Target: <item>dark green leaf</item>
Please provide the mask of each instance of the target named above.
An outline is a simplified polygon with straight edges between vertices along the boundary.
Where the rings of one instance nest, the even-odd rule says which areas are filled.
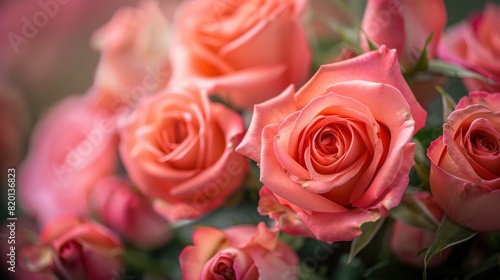
[[[416,73],[414,72],[422,71],[426,71],[428,68],[428,62],[429,64],[428,57],[428,53],[427,48],[431,41],[433,37],[433,36],[432,32],[427,39],[424,46],[423,50],[421,52],[414,69],[410,72]]]
[[[430,174],[429,161],[426,155],[426,149],[422,143],[417,138],[413,138],[412,142],[414,142],[416,146],[415,155],[415,163],[414,167],[416,174],[417,174],[420,181],[420,187],[424,188],[425,189],[429,189],[429,178]]]
[[[438,60],[433,60],[429,62],[429,68],[428,66],[429,71],[444,75],[445,76],[455,78],[473,78],[490,84],[495,86],[495,82],[475,72],[466,69],[460,66],[442,61]]]
[[[369,48],[370,51],[378,50],[379,46],[369,38],[367,34],[363,31],[362,31],[367,41]]]
[[[366,223],[361,226],[361,229],[362,233],[360,236],[353,240],[351,246],[348,261],[349,264],[354,258],[364,247],[368,245],[380,228],[384,221],[384,219],[379,219],[378,221]]]
[[[444,216],[438,228],[434,241],[427,252],[425,257],[424,264],[424,269],[423,276],[424,280],[427,278],[426,271],[427,265],[431,258],[445,249],[452,246],[466,241],[470,239],[478,233],[476,232],[461,226],[456,223],[450,219],[446,216]]]
[[[449,115],[454,111],[456,106],[456,102],[453,99],[442,87],[436,85],[436,89],[440,94],[442,98],[443,108],[443,121],[446,122]]]

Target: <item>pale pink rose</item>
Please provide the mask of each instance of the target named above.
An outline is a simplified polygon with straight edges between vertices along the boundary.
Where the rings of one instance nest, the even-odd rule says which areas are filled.
[[[389,209],[398,205],[409,180],[408,175],[413,162],[414,146],[410,141],[415,132],[424,126],[426,113],[417,102],[402,76],[397,62],[396,51],[381,47],[381,49],[341,62],[322,66],[309,82],[296,92],[292,86],[277,97],[256,106],[248,132],[237,150],[258,163],[261,169],[260,180],[282,203],[294,211],[317,239],[329,242],[351,240],[360,235],[360,225],[386,217]]]
[[[498,217],[500,210],[500,93],[471,92],[468,97],[463,97],[456,106],[456,110],[449,115],[447,121],[443,126],[443,135],[431,143],[427,153],[431,162],[430,183],[433,196],[446,215],[459,224],[470,229],[482,232],[500,231],[500,221]]]
[[[496,92],[500,91],[500,31],[497,29],[500,24],[500,4],[488,3],[482,13],[477,13],[473,14],[465,21],[459,23],[449,28],[443,37],[439,46],[439,57],[444,60],[456,63],[480,74],[496,82],[496,85],[492,85],[473,79],[465,79],[464,81],[469,91],[480,90],[492,92]]]
[[[170,70],[168,61],[169,39],[169,25],[157,2],[151,1],[143,1],[135,8],[123,8],[117,11],[109,22],[95,33],[93,39],[93,46],[101,51],[101,57],[96,72],[94,86],[103,89],[96,91],[94,97],[101,108],[114,113],[119,113],[133,106],[142,98],[150,93],[154,93],[167,84]]]
[[[127,180],[116,177],[108,177],[101,180],[96,184],[94,192],[91,198],[91,206],[99,219],[103,224],[117,232],[133,245],[142,249],[150,249],[158,247],[166,243],[171,238],[171,228],[167,221],[154,210],[151,203],[132,188],[131,184]]]
[[[118,238],[110,231],[106,228],[98,224],[80,219],[70,216],[55,219],[49,222],[44,228],[40,236],[39,243],[33,246],[23,249],[20,254],[20,258],[24,269],[41,274],[48,274],[52,273],[62,279],[103,280],[107,280],[111,279],[121,271],[122,265],[120,257],[123,247]]]
[[[172,71],[172,79],[170,85],[174,87],[185,84],[193,84],[212,93],[220,96],[235,107],[250,108],[254,105],[277,95],[291,83],[299,85],[309,76],[311,55],[304,29],[301,23],[307,2],[303,0],[212,0],[192,0],[184,3],[178,10],[174,23],[174,32],[171,51]]]
[[[366,35],[373,42],[379,45],[384,45],[397,50],[400,64],[406,70],[410,70],[415,66],[421,52],[424,48],[427,40],[432,33],[432,39],[427,49],[429,58],[433,58],[435,56],[438,44],[447,20],[446,10],[443,0],[368,0],[361,26],[363,33],[361,33],[363,50],[368,51],[369,47],[366,39]]]
[[[10,86],[0,82],[0,170],[6,170],[13,167],[19,163],[22,158],[25,143],[28,132],[29,116],[24,98],[19,91]]]
[[[240,225],[222,230],[206,227],[197,229],[193,235],[193,245],[187,246],[181,253],[179,258],[184,280],[213,279],[282,279],[284,275],[294,274],[299,261],[298,257],[293,249],[278,239],[278,232],[268,229],[262,221],[257,225]]]
[[[42,225],[54,217],[68,214],[79,215],[84,215],[88,213],[88,197],[96,182],[103,177],[113,174],[118,157],[117,152],[117,142],[118,138],[114,121],[104,114],[94,111],[88,98],[81,96],[70,96],[55,105],[37,125],[32,135],[29,152],[19,168],[18,181],[19,198],[24,208],[30,214],[35,216]]]
[[[244,132],[244,124],[241,116],[219,103],[211,103],[205,94],[190,90],[174,91],[169,90],[143,99],[129,116],[122,122],[120,132],[121,139],[120,148],[120,155],[131,179],[146,196],[154,200],[155,207],[170,220],[197,218],[221,205],[227,198],[241,186],[248,166],[245,158],[234,151],[235,147],[239,143]]]
[[[400,261],[416,268],[423,268],[424,264],[425,252],[421,253],[424,249],[429,248],[435,239],[436,233],[433,231],[416,227],[399,220],[395,220],[392,226],[390,244],[390,248],[393,253]],[[420,193],[416,193],[414,197],[426,206],[436,225],[439,224],[444,214],[440,207],[435,202],[430,194],[426,192],[422,192]],[[437,267],[447,259],[451,252],[448,248],[440,254],[431,259],[427,266],[429,268]],[[405,198],[402,199],[409,199],[409,197]]]

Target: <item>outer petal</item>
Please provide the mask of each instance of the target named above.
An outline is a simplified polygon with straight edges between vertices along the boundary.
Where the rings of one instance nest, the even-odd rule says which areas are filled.
[[[348,212],[338,213],[313,212],[309,214],[303,211],[298,211],[297,213],[304,223],[311,231],[317,239],[330,243],[342,241],[350,241],[362,234],[360,228],[364,223],[377,221],[381,217],[381,213],[377,211],[371,211],[358,208]]]
[[[425,126],[426,116],[426,112],[416,100],[412,92],[402,76],[398,63],[395,50],[389,50],[383,46],[379,50],[370,52],[348,60],[333,64],[323,65],[315,75],[296,93],[297,105],[302,107],[315,97],[326,93],[325,90],[334,84],[355,79],[378,83],[388,84],[394,87],[400,91],[410,107],[410,111],[412,116],[415,121],[415,133]]]
[[[276,223],[279,230],[288,234],[293,235],[308,237],[313,237],[313,235],[307,227],[303,223],[294,211],[286,205],[281,204],[277,197],[266,187],[264,185],[259,192],[259,199],[258,212],[262,215],[266,215],[275,220]]]
[[[478,104],[483,105],[489,108],[493,111],[500,111],[500,93],[490,93],[482,91],[474,91],[476,92],[471,92],[466,96],[462,97],[459,101],[456,106],[456,110],[464,108],[471,105]]]
[[[278,96],[255,106],[254,111],[250,125],[246,134],[239,146],[236,149],[236,151],[248,157],[254,161],[260,164],[262,137],[262,133],[265,126],[269,124],[278,123],[285,119],[290,114],[296,111],[294,104],[294,96],[295,92],[293,84],[291,85]]]
[[[495,190],[469,182],[463,180],[448,173],[444,170],[437,166],[432,161],[430,180],[431,190],[436,201],[439,205],[450,218],[461,225],[480,232],[491,232],[500,231],[500,221],[497,216],[500,211],[500,189]]]

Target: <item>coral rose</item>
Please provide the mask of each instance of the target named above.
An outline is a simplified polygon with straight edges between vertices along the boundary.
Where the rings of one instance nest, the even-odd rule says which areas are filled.
[[[414,145],[410,141],[415,132],[424,125],[426,114],[417,102],[401,74],[395,50],[382,49],[341,62],[324,66],[296,93],[291,86],[279,96],[256,106],[248,132],[237,150],[258,163],[261,170],[260,179],[281,203],[294,211],[317,239],[329,242],[351,240],[360,235],[360,226],[367,222],[372,222],[387,215],[388,210],[398,205],[408,182],[408,174],[413,163]]]
[[[192,83],[224,98],[235,107],[250,108],[254,105],[277,95],[292,83],[297,85],[306,80],[310,70],[311,55],[304,29],[301,22],[307,2],[303,0],[217,0],[213,1],[195,0],[184,3],[178,10],[174,23],[174,32],[171,51],[172,77],[170,85],[175,86],[185,83]]]
[[[182,251],[179,258],[184,280],[215,279],[282,279],[285,274],[295,273],[299,260],[294,250],[278,239],[278,232],[270,230],[262,222],[258,225],[241,225],[222,230],[211,228],[200,228],[195,231],[193,237],[194,245],[188,246]]]
[[[153,199],[156,207],[170,220],[185,219],[194,219],[221,205],[226,198],[241,186],[248,165],[244,157],[234,151],[244,132],[244,123],[241,116],[219,103],[211,103],[205,94],[190,90],[168,91],[148,97],[138,104],[132,113],[122,122],[120,131],[121,141],[119,151],[131,179],[145,195]]]
[[[470,229],[482,232],[500,231],[500,221],[497,216],[500,210],[500,93],[473,92],[462,98],[456,106],[456,110],[449,115],[447,121],[443,126],[443,135],[431,143],[427,153],[431,162],[430,183],[432,193],[435,200],[449,217],[456,222]]]
[[[480,74],[496,82],[496,85],[492,85],[473,79],[464,79],[465,84],[470,91],[478,90],[483,91],[496,92],[500,91],[500,33],[497,28],[500,24],[500,5],[492,3],[488,3],[482,13],[476,13],[470,16],[468,20],[459,23],[449,28],[443,37],[439,45],[439,57],[444,60],[456,63]]]

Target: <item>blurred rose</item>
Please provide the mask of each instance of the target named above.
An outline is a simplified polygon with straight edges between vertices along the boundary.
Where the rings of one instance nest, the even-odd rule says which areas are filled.
[[[131,179],[146,196],[154,199],[156,207],[170,220],[197,218],[221,205],[228,196],[241,186],[247,169],[246,159],[234,151],[234,147],[238,144],[244,131],[244,123],[240,116],[219,103],[211,103],[205,94],[188,90],[181,91],[168,91],[148,97],[140,102],[130,116],[122,122],[121,133],[120,154]]]
[[[34,272],[27,270],[24,266],[20,264],[19,253],[35,245],[38,238],[37,229],[36,225],[27,219],[20,219],[12,223],[12,221],[7,221],[0,226],[0,250],[2,253],[0,256],[0,267],[4,273],[0,275],[4,276],[6,274],[12,277],[7,279],[28,280],[58,280],[55,274],[49,270]]]
[[[151,249],[165,244],[171,237],[171,228],[165,219],[155,212],[150,202],[133,190],[129,182],[123,179],[116,177],[109,177],[98,181],[91,199],[92,206],[101,222],[121,235],[128,241],[134,245],[142,249]]]
[[[21,251],[20,255],[24,268],[33,272],[46,273],[52,273],[58,276],[58,278],[77,280],[81,279],[92,280],[109,280],[121,270],[122,266],[119,256],[123,248],[121,244],[114,234],[105,228],[97,224],[87,221],[80,220],[74,217],[68,216],[50,221],[41,232],[39,244]]]
[[[0,139],[0,170],[5,170],[19,163],[23,154],[24,146],[28,131],[29,117],[24,98],[17,90],[6,84],[0,83],[0,130],[1,134]]]
[[[93,45],[101,51],[101,56],[95,78],[94,86],[103,89],[98,91],[95,97],[98,101],[100,107],[113,113],[117,113],[131,107],[147,94],[154,93],[168,82],[169,70],[168,56],[169,42],[169,32],[168,23],[157,2],[151,1],[144,1],[139,4],[138,8],[123,8],[117,11],[110,22],[96,32],[93,38]]]
[[[500,210],[500,93],[473,92],[462,98],[457,105],[455,111],[449,115],[447,121],[443,126],[443,135],[431,143],[427,153],[431,163],[430,183],[433,196],[438,204],[451,219],[463,226],[481,232],[500,231],[500,220],[498,216]]]
[[[477,13],[470,16],[468,20],[455,25],[448,29],[439,46],[439,55],[441,59],[457,63],[486,77],[493,80],[498,84],[494,86],[474,79],[468,79],[464,80],[469,91],[480,90],[495,92],[500,91],[500,31],[497,29],[500,24],[500,4],[488,3],[482,13]]]
[[[360,235],[360,228],[363,223],[375,221],[387,215],[388,210],[398,205],[409,180],[408,175],[413,162],[414,146],[410,141],[416,130],[424,126],[426,113],[416,101],[400,72],[395,51],[383,48],[339,63],[325,65],[296,93],[291,86],[279,96],[256,106],[249,130],[237,150],[258,163],[261,169],[260,179],[282,204],[289,207],[296,213],[317,239],[330,242],[351,240]]]
[[[179,258],[184,280],[213,279],[281,279],[284,275],[294,273],[299,260],[294,250],[278,239],[278,232],[269,230],[262,221],[259,225],[241,225],[222,230],[211,228],[200,228],[195,231],[193,238],[194,245],[188,246],[182,251]]]
[[[390,249],[400,261],[416,268],[423,268],[424,264],[425,253],[420,253],[425,249],[430,247],[433,242],[436,235],[434,231],[429,230],[416,227],[399,220],[395,220],[391,232]],[[434,220],[436,224],[439,224],[444,214],[440,207],[435,202],[430,194],[422,192],[414,194],[414,197],[428,209],[430,215]],[[443,263],[448,257],[451,251],[448,249],[445,250],[439,255],[431,259],[427,266],[429,268],[435,267]],[[403,199],[410,199],[408,196]]]
[[[367,42],[365,36],[378,45],[384,45],[397,50],[400,64],[407,71],[412,69],[416,64],[421,52],[424,48],[427,39],[432,34],[432,40],[428,47],[428,54],[430,58],[434,57],[436,52],[437,46],[444,29],[447,19],[446,10],[443,0],[421,0],[417,1],[409,0],[369,0],[363,17],[362,26],[363,34],[361,34],[363,47],[365,52],[370,50]]]
[[[246,1],[236,0],[195,0],[184,3],[176,15],[171,53],[173,71],[171,85],[175,86],[186,83],[193,83],[204,89],[217,94],[236,107],[251,108],[255,104],[266,100],[278,94],[287,86],[292,83],[297,85],[303,82],[309,74],[311,54],[301,21],[307,2],[303,0],[250,0]]]
[[[114,172],[117,158],[117,136],[114,121],[107,116],[93,110],[88,98],[81,96],[70,96],[54,106],[40,122],[33,133],[28,155],[20,166],[18,190],[23,207],[42,224],[55,217],[68,214],[81,215],[88,213],[88,197],[96,182],[103,177],[110,175]]]

